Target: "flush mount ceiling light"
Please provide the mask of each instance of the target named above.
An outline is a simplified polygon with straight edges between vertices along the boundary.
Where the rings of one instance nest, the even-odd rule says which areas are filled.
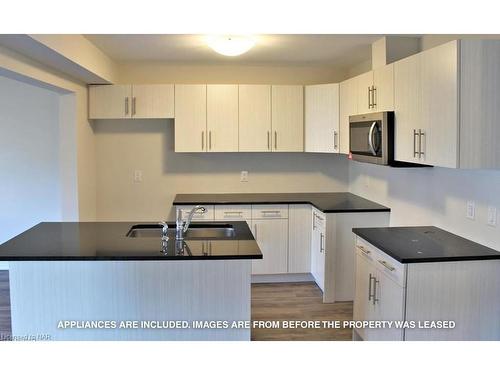
[[[254,46],[255,42],[255,38],[250,36],[234,35],[222,35],[218,36],[207,36],[206,39],[208,46],[218,53],[227,56],[237,56],[242,54],[248,51]]]

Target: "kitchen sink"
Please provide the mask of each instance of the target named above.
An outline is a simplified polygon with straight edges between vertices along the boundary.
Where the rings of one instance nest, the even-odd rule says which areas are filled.
[[[233,226],[229,224],[194,223],[191,223],[190,227],[184,234],[184,239],[218,239],[231,238],[235,236],[235,232]],[[160,238],[162,235],[162,226],[158,224],[138,224],[132,226],[126,235],[127,237],[142,238]],[[175,227],[168,229],[168,236],[171,238],[175,238]]]

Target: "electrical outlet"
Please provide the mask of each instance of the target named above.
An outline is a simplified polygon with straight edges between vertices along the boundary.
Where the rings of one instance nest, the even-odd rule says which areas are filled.
[[[466,218],[473,220],[475,219],[475,202],[473,201],[467,201],[467,205]]]
[[[134,173],[133,177],[133,181],[136,183],[138,183],[142,182],[143,178],[142,174],[142,170],[135,170]]]
[[[497,211],[496,207],[492,206],[488,206],[487,220],[487,224],[490,226],[496,226],[497,220]]]
[[[240,180],[240,182],[248,182],[248,171],[241,171]]]

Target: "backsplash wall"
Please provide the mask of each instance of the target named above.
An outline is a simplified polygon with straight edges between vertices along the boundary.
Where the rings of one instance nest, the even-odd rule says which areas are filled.
[[[97,178],[97,220],[145,220],[174,219],[174,215],[171,205],[176,193],[269,192],[295,192],[348,191],[348,162],[345,156],[294,153],[174,153],[174,124],[172,120],[106,120],[95,122],[94,129],[96,140]],[[143,180],[140,184],[133,181],[134,170],[142,170]],[[249,182],[240,182],[240,173],[244,170],[249,172]]]
[[[495,206],[500,213],[500,170],[464,170],[441,168],[436,167],[432,168],[404,169],[386,167],[349,161],[349,182],[350,192],[357,194],[391,208],[391,226],[420,225],[434,225],[500,251],[500,223],[493,227],[487,225],[487,214],[488,206]],[[475,201],[475,220],[466,218],[466,205],[469,200]]]

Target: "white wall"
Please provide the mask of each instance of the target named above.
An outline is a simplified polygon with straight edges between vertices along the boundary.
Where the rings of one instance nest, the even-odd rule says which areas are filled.
[[[96,138],[97,160],[97,211],[99,220],[157,220],[167,218],[174,219],[171,204],[176,193],[269,192],[334,191],[347,191],[347,158],[339,156],[297,153],[223,153],[219,154],[197,153],[174,153],[174,121],[160,120],[108,120],[97,121],[94,127]],[[135,169],[143,171],[143,183],[133,183],[133,174]],[[240,183],[240,173],[243,169],[249,172],[249,183]]]
[[[500,213],[500,170],[459,170],[436,167],[432,168],[406,169],[392,168],[360,163],[352,161],[349,165],[349,177],[350,191],[354,193],[387,206],[391,208],[391,226],[420,225],[434,225],[500,251],[500,223],[495,227],[487,226],[487,205],[494,205]],[[474,221],[466,218],[466,204],[467,200],[474,200],[476,204],[476,216]]]
[[[60,150],[59,121],[59,94],[0,76],[0,233],[0,244],[41,221],[60,221],[62,216],[59,154]]]

